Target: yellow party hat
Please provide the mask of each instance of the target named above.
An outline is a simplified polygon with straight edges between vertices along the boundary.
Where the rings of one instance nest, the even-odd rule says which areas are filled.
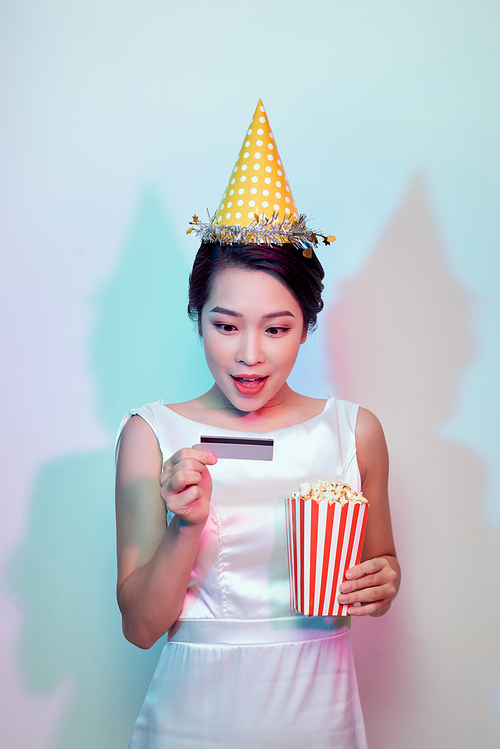
[[[302,249],[303,254],[310,257],[312,248],[318,241],[319,235],[327,245],[336,239],[331,235],[327,237],[306,228],[306,217],[298,212],[263,104],[260,99],[245,137],[241,149],[218,208],[208,223],[202,223],[195,215],[187,233],[194,231],[201,236],[203,242],[217,242],[221,244],[243,243],[274,244],[280,245],[289,243]]]
[[[299,216],[262,101],[259,100],[253,119],[248,129],[237,160],[215,217],[215,224],[228,226],[238,224],[246,227],[254,221],[255,214],[263,214],[269,219],[274,211],[281,219],[292,217],[298,220]]]

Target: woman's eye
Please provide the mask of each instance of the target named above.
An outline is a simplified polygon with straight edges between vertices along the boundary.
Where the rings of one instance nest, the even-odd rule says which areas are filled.
[[[273,336],[275,336],[286,332],[290,329],[289,328],[281,327],[271,327],[267,329],[267,332]]]
[[[215,324],[216,329],[217,328],[223,332],[228,332],[226,333],[232,332],[236,329],[234,325],[226,323],[221,323],[219,324]]]

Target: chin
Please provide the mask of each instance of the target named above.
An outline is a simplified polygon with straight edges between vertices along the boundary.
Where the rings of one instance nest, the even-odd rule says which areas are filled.
[[[265,401],[261,399],[257,402],[254,398],[236,397],[232,397],[227,399],[231,402],[233,407],[239,411],[248,413],[259,410],[261,408],[265,405]]]
[[[239,411],[249,413],[258,410],[264,406],[269,399],[263,394],[261,393],[256,396],[246,396],[239,393],[232,387],[223,390],[219,387],[224,397],[233,407]]]

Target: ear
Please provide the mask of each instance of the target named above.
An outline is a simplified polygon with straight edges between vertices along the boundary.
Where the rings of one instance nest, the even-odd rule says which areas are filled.
[[[203,335],[202,326],[201,317],[199,317],[198,322],[198,333],[201,339],[202,337],[203,339]]]
[[[306,325],[304,325],[302,336],[300,342],[300,344],[303,344],[307,340],[308,330]]]

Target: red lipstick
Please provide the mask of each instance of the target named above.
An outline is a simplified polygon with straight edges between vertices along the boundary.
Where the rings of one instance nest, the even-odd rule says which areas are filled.
[[[267,376],[263,377],[243,377],[245,376],[238,377],[231,375],[234,384],[236,389],[241,395],[248,396],[254,396],[260,393],[265,385],[268,378]]]

